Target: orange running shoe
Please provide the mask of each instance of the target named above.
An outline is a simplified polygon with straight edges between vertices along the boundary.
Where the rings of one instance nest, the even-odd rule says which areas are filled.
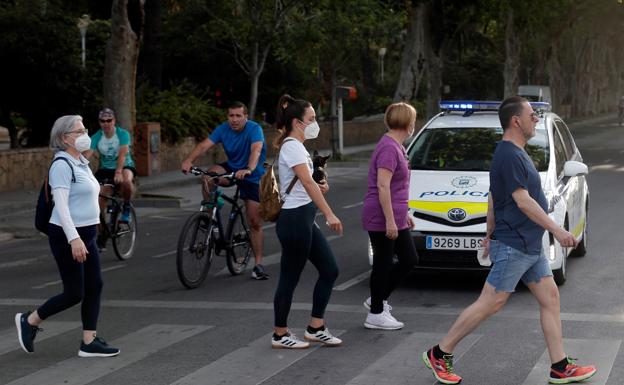
[[[597,369],[593,365],[585,366],[580,366],[575,364],[575,359],[567,357],[568,362],[564,371],[561,372],[551,368],[550,372],[549,383],[556,384],[564,384],[583,381],[591,377],[596,373]]]
[[[453,373],[453,355],[446,355],[441,359],[436,359],[433,354],[433,349],[431,349],[422,353],[422,359],[426,366],[431,369],[435,378],[440,382],[444,384],[458,384],[462,381],[461,377]]]

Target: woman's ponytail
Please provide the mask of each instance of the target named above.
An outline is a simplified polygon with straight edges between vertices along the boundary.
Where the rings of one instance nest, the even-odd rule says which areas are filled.
[[[297,119],[302,120],[306,108],[311,107],[310,103],[304,100],[299,100],[295,99],[288,94],[284,94],[279,100],[276,110],[276,128],[280,133],[273,144],[275,148],[280,149],[284,139],[289,136],[292,131],[292,120],[296,118]]]

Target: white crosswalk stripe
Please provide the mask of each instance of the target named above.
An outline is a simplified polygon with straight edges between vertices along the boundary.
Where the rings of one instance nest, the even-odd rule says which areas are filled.
[[[66,385],[77,385],[86,384],[141,360],[169,346],[208,330],[212,326],[194,325],[168,325],[154,324],[110,342],[110,345],[121,349],[121,355],[116,357],[101,359],[88,359],[76,357],[68,359],[11,382],[7,385],[51,384],[50,379],[54,379],[54,383]]]
[[[261,383],[315,351],[321,344],[313,344],[307,349],[288,349],[287,353],[280,349],[270,349],[272,332],[257,339],[248,345],[234,351],[175,382],[171,385],[196,384],[210,385],[214,384],[253,385]],[[303,335],[303,330],[293,330],[294,334]],[[331,332],[338,336],[344,332],[336,330]]]
[[[591,385],[603,385],[607,383],[608,378],[621,344],[621,340],[576,339],[568,339],[564,338],[564,348],[569,357],[579,358],[578,365],[592,365],[596,366],[597,370],[596,374],[591,378]],[[545,383],[548,377],[551,363],[548,352],[546,349],[522,385],[531,385]]]
[[[37,333],[36,342],[40,342],[77,328],[81,327],[81,322],[69,322],[49,321],[45,323],[44,331]],[[14,350],[21,349],[18,339],[16,327],[0,331],[0,355]]]
[[[196,336],[214,327],[202,325],[171,325],[153,324],[110,342],[112,346],[121,348],[121,356],[104,359],[88,359],[73,357],[56,363],[8,383],[10,385],[41,383],[71,385],[87,384],[147,358],[158,355],[168,347],[192,337],[201,338]],[[173,385],[194,384],[253,385],[265,382],[281,373],[285,373],[298,362],[315,353],[321,343],[312,343],[309,349],[284,351],[270,348],[271,332],[242,346],[233,346],[230,352],[192,372],[181,372],[171,379]],[[401,336],[392,348],[378,352],[378,356],[351,379],[342,379],[334,385],[432,385],[437,384],[430,371],[422,362],[420,356],[423,350],[436,344],[444,337],[442,333],[415,332]],[[588,383],[596,385],[606,385],[621,345],[621,340],[585,339],[564,339],[565,352],[572,357],[579,357],[579,364],[594,364],[599,371]],[[526,377],[522,385],[546,384],[550,363],[548,351],[544,351]],[[44,326],[46,331],[37,335],[37,342],[47,339],[51,339],[81,326],[79,322],[67,322],[47,321]],[[482,334],[470,334],[455,349],[455,363],[459,362],[466,353],[478,355],[485,347],[477,342],[482,338]],[[0,355],[20,349],[15,330],[11,328],[0,331]],[[470,383],[471,368],[462,367],[465,382]],[[345,346],[338,348],[347,352],[350,346],[347,339]],[[331,330],[337,336],[344,334],[345,330]],[[304,330],[294,330],[295,334],[302,336]],[[370,345],[374,351],[376,345]]]

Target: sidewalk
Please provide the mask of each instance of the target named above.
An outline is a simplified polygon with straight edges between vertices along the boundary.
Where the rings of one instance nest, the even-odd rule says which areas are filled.
[[[34,212],[39,191],[35,190],[0,192],[0,243],[15,238],[29,238],[37,235],[34,225]],[[134,207],[180,207],[181,198],[162,193],[180,187],[199,183],[199,179],[190,177],[177,170],[159,173],[157,175],[138,177],[138,194],[133,201]],[[376,144],[374,144],[344,148],[344,161],[330,161],[338,167],[367,167],[369,158]],[[331,150],[319,151],[323,154],[331,153]],[[158,194],[150,193],[158,190]]]

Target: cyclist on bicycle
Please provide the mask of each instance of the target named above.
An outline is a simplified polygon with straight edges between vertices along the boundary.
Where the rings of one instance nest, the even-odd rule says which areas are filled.
[[[128,131],[116,125],[115,114],[113,110],[109,108],[105,108],[100,111],[98,116],[101,129],[93,135],[90,150],[85,152],[85,156],[89,158],[96,152],[99,159],[99,168],[95,174],[96,179],[102,184],[108,184],[113,183],[120,188],[121,196],[124,202],[121,216],[119,220],[127,223],[130,219],[130,201],[133,194],[134,187],[133,182],[136,172],[135,165],[131,153],[131,137]],[[107,195],[112,195],[113,191],[108,187],[103,186],[101,192]],[[105,199],[100,197],[100,210],[105,210]]]
[[[245,202],[247,220],[250,226],[251,242],[255,257],[255,265],[252,271],[252,278],[259,280],[265,280],[269,277],[261,263],[263,255],[263,244],[262,221],[259,212],[259,181],[265,171],[263,165],[266,158],[266,144],[261,126],[257,123],[248,119],[248,111],[246,105],[240,102],[233,102],[228,108],[228,115],[227,120],[213,130],[209,137],[200,142],[183,162],[181,166],[182,172],[186,174],[193,165],[194,160],[221,142],[228,161],[210,167],[209,171],[217,173],[230,173],[234,171],[240,191],[240,196]],[[210,194],[216,187],[211,178],[204,177],[202,193],[205,202],[209,201]],[[228,182],[222,178],[218,185],[228,186]]]

